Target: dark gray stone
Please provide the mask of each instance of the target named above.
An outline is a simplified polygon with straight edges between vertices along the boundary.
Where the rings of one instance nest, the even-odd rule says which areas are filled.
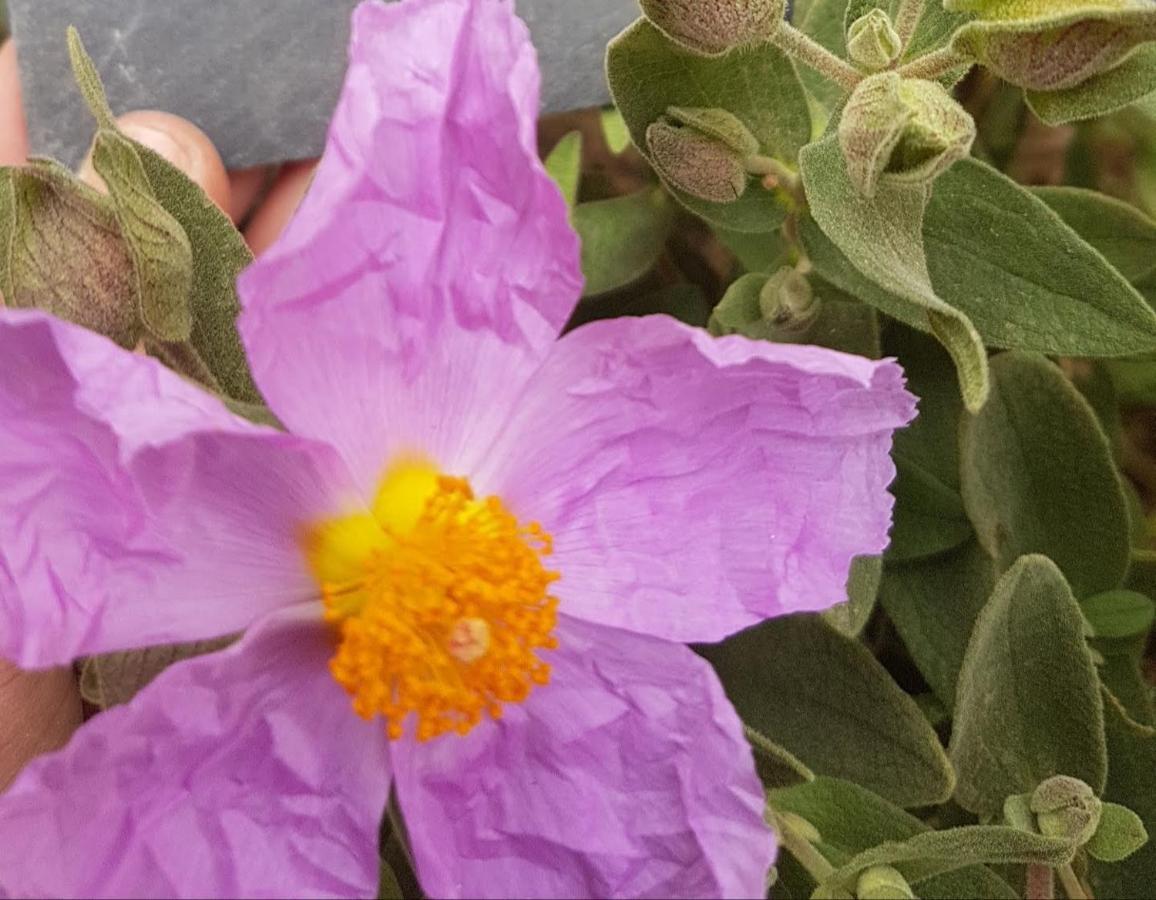
[[[155,107],[190,118],[212,136],[230,169],[319,155],[345,66],[349,14],[357,0],[7,0],[19,54],[32,151],[76,165],[91,139],[93,125],[72,82],[67,59],[65,28],[75,24],[102,75],[115,111]],[[600,104],[608,100],[602,66],[606,42],[638,14],[635,0],[518,0],[518,8],[531,27],[543,69],[543,105],[548,112]]]

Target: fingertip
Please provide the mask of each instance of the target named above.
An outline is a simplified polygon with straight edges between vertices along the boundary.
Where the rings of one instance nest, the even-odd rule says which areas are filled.
[[[254,214],[245,232],[245,237],[253,253],[259,255],[275,242],[306,194],[318,163],[317,159],[286,164],[264,201]]]
[[[117,123],[123,133],[157,153],[182,171],[202,188],[213,202],[227,213],[232,203],[230,181],[222,160],[211,140],[200,128],[182,117],[160,111],[142,110],[126,113],[118,118]],[[104,184],[92,167],[91,150],[79,169],[80,178],[103,190]]]
[[[0,43],[0,165],[20,165],[25,162],[28,152],[27,135],[22,103],[20,83],[15,46],[11,40]]]

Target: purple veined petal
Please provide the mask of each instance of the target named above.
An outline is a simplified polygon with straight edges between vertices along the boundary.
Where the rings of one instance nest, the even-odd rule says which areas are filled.
[[[708,664],[684,646],[561,617],[558,632],[561,647],[547,656],[554,670],[549,684],[534,691],[524,705],[506,706],[501,721],[484,723],[464,738],[449,735],[424,744],[408,741],[393,744],[394,778],[423,889],[437,897],[763,897],[765,878],[775,856],[773,836],[763,821],[764,795],[740,723]]]
[[[119,897],[374,896],[378,875],[377,830],[389,789],[388,741],[380,723],[364,722],[353,713],[347,696],[327,672],[331,634],[309,608],[283,611],[255,626],[242,642],[222,652],[185,661],[168,670],[126,706],[113,708],[86,723],[65,749],[32,762],[0,800],[0,888],[16,896]]]
[[[354,491],[335,454],[327,447],[253,425],[233,415],[218,401],[151,359],[126,352],[99,335],[34,312],[0,311],[0,548],[0,655],[28,668],[64,663],[80,655],[150,644],[189,641],[238,631],[268,611],[318,595],[298,543],[300,524],[322,518]]]
[[[555,590],[567,614],[676,641],[710,643],[776,614],[823,609],[846,599],[845,586],[852,557],[881,552],[887,545],[893,501],[887,489],[895,474],[889,454],[893,432],[912,419],[916,401],[903,387],[902,370],[892,361],[877,362],[813,347],[779,345],[736,337],[717,339],[662,316],[591,323],[564,337],[547,360],[474,484],[481,494],[498,493],[522,519],[538,520],[554,537],[555,552],[548,564],[563,575]]]
[[[581,292],[577,240],[569,226],[565,204],[537,158],[535,130],[539,77],[533,47],[509,0],[409,0],[398,4],[364,3],[355,11],[350,65],[325,152],[311,190],[281,239],[239,279],[244,308],[241,325],[256,379],[275,412],[294,432],[331,442],[338,448],[368,495],[393,454],[423,452],[446,470],[467,470],[504,422],[510,405],[551,345]]]

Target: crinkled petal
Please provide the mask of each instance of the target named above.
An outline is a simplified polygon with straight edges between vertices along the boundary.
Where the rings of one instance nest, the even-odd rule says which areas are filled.
[[[773,837],[763,821],[764,795],[740,724],[707,663],[683,646],[562,617],[559,627],[560,649],[548,656],[553,667],[551,683],[535,691],[523,706],[507,706],[499,722],[486,722],[465,738],[444,737],[422,745],[409,740],[393,746],[394,778],[423,889],[437,897],[753,897],[765,894],[765,878],[774,857]]]
[[[712,642],[773,615],[828,607],[846,599],[845,586],[852,557],[881,552],[887,544],[893,501],[886,488],[895,476],[889,453],[893,432],[913,418],[914,398],[904,389],[901,369],[892,361],[877,362],[817,348],[750,341],[740,337],[716,339],[664,316],[591,323],[562,338],[539,373],[474,486],[499,495],[523,518],[537,520],[555,537],[555,553],[549,564],[563,575],[555,590],[568,614],[677,641]]]
[[[388,748],[381,723],[366,723],[354,715],[347,696],[326,672],[331,636],[309,609],[280,612],[253,629],[242,642],[218,654],[195,658],[167,670],[127,706],[112,708],[87,723],[64,750],[32,762],[0,801],[0,888],[16,896],[114,897],[230,897],[373,896],[378,881],[377,828],[388,793]]]
[[[537,158],[535,130],[539,77],[533,47],[509,0],[413,0],[398,4],[365,3],[355,12],[350,67],[322,161],[306,200],[278,243],[239,279],[244,308],[241,325],[256,379],[275,412],[294,432],[334,443],[367,493],[371,493],[392,454],[422,452],[446,469],[466,469],[502,425],[507,409],[558,333],[580,293],[577,245],[562,198]]]
[[[300,526],[332,512],[353,490],[337,456],[328,448],[250,424],[230,413],[222,403],[149,358],[125,352],[101,336],[37,313],[6,310],[0,313],[0,527],[0,654],[27,668],[63,663],[81,655],[149,644],[188,641],[239,631],[267,611],[317,595],[298,545]]]

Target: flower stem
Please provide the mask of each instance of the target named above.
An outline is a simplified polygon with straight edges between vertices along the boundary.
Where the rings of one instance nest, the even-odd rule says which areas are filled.
[[[906,47],[914,34],[924,10],[925,0],[902,0],[896,15],[895,27],[900,38],[902,46]]]
[[[1055,894],[1055,872],[1050,866],[1036,863],[1027,866],[1025,891],[1024,895],[1027,900],[1054,900]]]
[[[782,22],[771,41],[786,54],[808,66],[829,80],[851,90],[861,81],[862,75],[848,63],[838,57],[788,22]]]
[[[945,47],[920,57],[900,67],[898,71],[901,77],[933,80],[961,66],[970,64],[970,60],[955,53],[949,47]]]
[[[1091,895],[1077,877],[1070,863],[1060,867],[1056,870],[1065,893],[1070,900],[1091,900]]]

